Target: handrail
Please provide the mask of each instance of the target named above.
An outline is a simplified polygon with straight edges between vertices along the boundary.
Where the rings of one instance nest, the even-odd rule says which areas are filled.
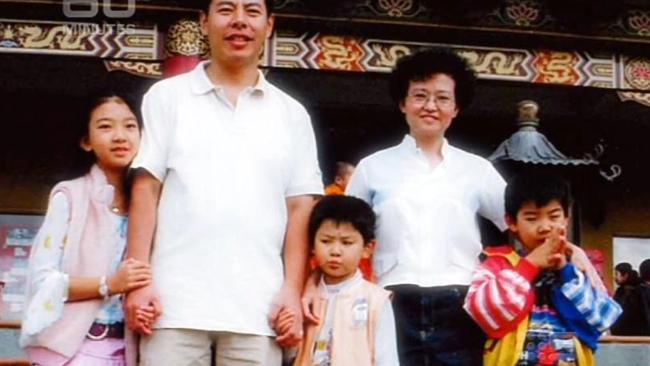
[[[25,359],[0,359],[0,366],[29,366],[30,364],[29,360]]]
[[[19,321],[0,321],[0,329],[20,329],[21,327],[21,322]]]
[[[650,344],[650,337],[646,336],[623,336],[607,335],[609,336],[604,336],[599,339],[599,343],[618,343],[633,344],[631,343],[638,344]]]

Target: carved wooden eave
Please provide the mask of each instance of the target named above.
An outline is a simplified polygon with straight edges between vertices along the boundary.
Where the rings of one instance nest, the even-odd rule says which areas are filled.
[[[632,96],[650,90],[650,59],[647,54],[650,44],[650,7],[635,6],[634,1],[622,1],[615,17],[601,19],[608,25],[569,27],[561,19],[576,15],[573,9],[569,15],[558,12],[556,2],[544,2],[529,0],[489,0],[467,12],[469,1],[457,0],[434,9],[432,5],[440,2],[411,0],[320,1],[306,0],[277,0],[276,5],[277,28],[273,36],[267,43],[261,62],[264,67],[346,71],[353,72],[389,72],[398,56],[423,46],[450,47],[471,61],[482,79],[616,89]],[[148,77],[159,77],[164,53],[161,46],[165,30],[174,19],[193,17],[197,13],[185,1],[137,0],[136,16],[121,22],[95,21],[84,23],[61,19],[60,11],[61,1],[31,1],[42,21],[26,18],[0,18],[0,53],[22,53],[95,57],[103,59],[109,71],[121,70]],[[17,16],[20,12],[16,1],[0,0],[2,14]]]

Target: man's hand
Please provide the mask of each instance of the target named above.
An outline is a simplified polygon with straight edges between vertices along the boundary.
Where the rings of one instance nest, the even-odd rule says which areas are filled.
[[[155,320],[156,314],[154,306],[148,306],[146,307],[139,307],[136,312],[136,319],[139,324],[146,329],[150,331]]]
[[[300,292],[287,286],[283,286],[274,299],[272,303],[269,315],[269,321],[272,327],[278,334],[276,340],[279,345],[286,348],[296,346],[303,336],[303,320],[300,302]],[[291,317],[293,321],[290,327],[286,327],[286,319]]]
[[[286,310],[281,310],[277,318],[275,323],[274,328],[277,334],[281,335],[285,334],[289,332],[293,326],[295,322],[295,316],[291,312]]]
[[[154,286],[153,285],[149,285],[142,288],[131,291],[126,295],[124,303],[125,311],[125,315],[127,326],[133,331],[146,336],[150,335],[152,332],[150,325],[161,315],[162,311],[159,300],[159,296]],[[148,308],[152,314],[151,320],[148,325],[145,320],[144,322],[143,314],[147,313]]]
[[[567,248],[567,252],[570,256],[571,263],[577,268],[585,274],[591,285],[591,286],[600,291],[607,293],[607,289],[603,283],[601,278],[591,263],[583,249],[571,243],[568,243]]]

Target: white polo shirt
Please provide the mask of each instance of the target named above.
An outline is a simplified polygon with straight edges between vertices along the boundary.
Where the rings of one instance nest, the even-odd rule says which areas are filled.
[[[182,328],[266,335],[273,335],[267,317],[272,299],[282,285],[284,276],[282,254],[287,217],[285,198],[308,194],[322,194],[323,189],[314,136],[309,116],[301,104],[265,80],[260,71],[258,84],[241,92],[235,108],[228,102],[223,88],[212,84],[205,71],[206,63],[201,63],[191,72],[158,82],[145,94],[142,106],[144,129],[140,150],[132,166],[144,168],[163,183],[151,260],[155,285],[160,293],[163,312],[155,328]]]
[[[476,213],[490,220],[503,231],[506,227],[504,216],[504,196],[505,182],[489,161],[449,145],[445,139],[442,148],[443,161],[432,169],[424,155],[417,146],[414,138],[407,134],[401,144],[375,153],[363,159],[357,167],[347,188],[347,194],[361,198],[370,204],[378,216],[377,229],[377,246],[372,265],[380,285],[416,284],[423,287],[453,285],[468,285],[482,249]]]

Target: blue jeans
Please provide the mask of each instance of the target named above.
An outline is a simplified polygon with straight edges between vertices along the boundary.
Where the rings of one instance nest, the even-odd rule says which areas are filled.
[[[404,366],[478,366],[482,365],[482,353],[485,337],[480,329],[466,313],[462,307],[467,290],[467,286],[420,287],[415,285],[397,285],[387,287],[394,295],[392,303],[394,308],[400,364]]]

